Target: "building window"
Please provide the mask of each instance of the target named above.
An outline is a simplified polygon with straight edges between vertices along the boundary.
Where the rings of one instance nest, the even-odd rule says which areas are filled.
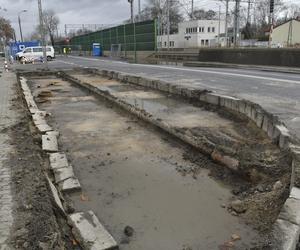
[[[199,32],[204,33],[204,27],[199,27]]]
[[[167,47],[167,42],[165,41],[164,43],[164,47]]]
[[[211,28],[209,26],[208,29],[208,33],[210,33]]]
[[[212,32],[215,33],[215,27],[212,27]]]
[[[208,46],[209,44],[209,40],[205,40],[205,45]]]
[[[170,47],[174,47],[175,43],[174,41],[170,41]]]
[[[201,42],[201,46],[204,46],[204,40],[202,38]]]

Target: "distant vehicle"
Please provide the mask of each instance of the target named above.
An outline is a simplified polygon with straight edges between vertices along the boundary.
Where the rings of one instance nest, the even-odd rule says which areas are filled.
[[[23,50],[23,51],[16,53],[16,60],[23,61],[30,61],[39,59],[43,58],[43,47],[39,46],[35,47],[28,47]],[[51,60],[55,58],[55,52],[53,47],[51,46],[47,46],[46,49],[47,60]]]

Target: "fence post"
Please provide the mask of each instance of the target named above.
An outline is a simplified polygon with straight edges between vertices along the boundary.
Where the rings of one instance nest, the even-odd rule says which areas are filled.
[[[134,29],[134,62],[137,63],[137,52],[136,49],[137,51],[136,44],[136,25],[137,24],[133,23]]]
[[[154,27],[155,31],[154,29],[155,36],[154,40],[155,38],[154,44],[155,42],[155,46],[154,50],[157,51],[157,33],[158,35],[157,28],[157,19],[155,19],[154,22]]]
[[[126,25],[124,24],[123,26],[124,30],[123,34],[124,32],[124,56],[127,60],[127,52],[125,51],[127,51],[126,36]]]

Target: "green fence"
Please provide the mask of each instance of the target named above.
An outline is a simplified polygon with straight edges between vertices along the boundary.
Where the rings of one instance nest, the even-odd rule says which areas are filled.
[[[152,20],[153,21],[148,21],[131,24],[126,24],[83,35],[73,37],[70,41],[70,44],[73,45],[81,46],[83,51],[91,51],[92,47],[92,43],[100,43],[104,51],[111,51],[111,44],[120,44],[122,51],[152,51],[156,50],[156,21]]]

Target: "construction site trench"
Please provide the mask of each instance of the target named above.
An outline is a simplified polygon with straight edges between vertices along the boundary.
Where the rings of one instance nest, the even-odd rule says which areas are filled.
[[[25,75],[39,109],[48,111],[47,122],[60,133],[59,146],[66,154],[82,187],[82,191],[66,194],[66,200],[75,211],[86,211],[93,210],[101,222],[116,240],[121,250],[156,249],[236,249],[272,249],[275,239],[272,239],[270,229],[289,193],[290,167],[290,159],[288,154],[272,143],[265,132],[257,128],[253,122],[243,116],[225,109],[197,101],[190,101],[158,91],[104,77],[85,71],[76,70],[52,74],[43,73]],[[130,227],[130,234],[125,232]]]

